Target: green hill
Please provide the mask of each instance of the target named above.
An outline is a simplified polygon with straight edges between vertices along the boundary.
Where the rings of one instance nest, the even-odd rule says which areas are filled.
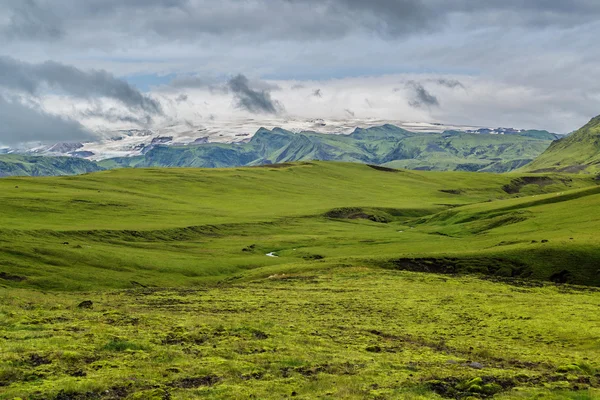
[[[73,157],[56,157],[34,156],[28,156],[11,154],[9,155],[0,155],[0,177],[9,176],[49,176],[72,175],[81,174],[100,171],[104,169],[95,163],[91,161]]]
[[[579,233],[573,243],[569,239],[583,228],[577,213],[596,224],[591,212],[577,202],[596,199],[596,183],[592,178],[580,177],[479,174],[456,172],[399,171],[362,164],[311,162],[260,167],[221,169],[122,169],[81,176],[37,179],[33,178],[5,178],[0,181],[0,227],[0,272],[25,278],[19,286],[69,290],[99,287],[128,288],[133,280],[147,285],[166,286],[194,285],[269,266],[310,268],[312,255],[322,256],[332,263],[386,265],[392,260],[410,257],[444,259],[478,256],[481,272],[495,274],[496,270],[483,261],[488,258],[511,271],[519,270],[512,261],[525,249],[532,258],[524,264],[528,273],[508,273],[551,280],[556,268],[571,270],[572,283],[600,285],[593,263],[598,261],[596,232]],[[564,192],[592,186],[590,196],[538,208],[525,200],[505,200],[511,198]],[[448,218],[439,218],[437,213],[458,212],[475,203],[491,211],[461,218],[448,226]],[[558,257],[546,258],[550,248],[587,258],[591,264],[565,263]],[[563,204],[574,204],[572,215],[554,216]],[[483,224],[481,229],[462,224],[462,220]],[[530,243],[552,238],[552,244]],[[269,252],[278,252],[280,258],[266,257]],[[550,199],[571,199],[550,194]],[[507,203],[515,208],[506,212]],[[423,225],[422,218],[432,218]]]
[[[576,400],[600,397],[600,321],[597,310],[600,305],[600,237],[596,234],[600,221],[600,184],[587,175],[409,171],[356,163],[300,162],[256,167],[217,169],[119,169],[78,176],[2,178],[0,187],[0,399],[229,399],[234,398],[421,399],[523,399]]]
[[[278,128],[272,130],[260,129],[247,144],[205,144],[190,146],[156,146],[143,156],[111,159],[99,163],[106,168],[129,167],[222,167],[245,166],[312,160],[356,162],[419,170],[433,170],[507,172],[527,164],[545,150],[557,136],[544,131],[525,131],[518,134],[504,135],[488,135],[457,132],[433,133],[420,133],[410,132],[392,125],[365,129],[356,129],[351,135],[337,135],[308,132],[295,133]]]
[[[566,172],[575,173],[579,172],[594,173],[600,172],[600,116],[594,118],[586,125],[579,130],[564,138],[552,143],[550,147],[530,164],[525,167],[526,170],[534,172]]]

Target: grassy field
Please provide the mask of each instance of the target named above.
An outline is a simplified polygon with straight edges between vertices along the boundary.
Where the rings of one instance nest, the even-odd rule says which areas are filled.
[[[358,164],[315,162],[265,167],[208,170],[190,169],[146,169],[118,170],[61,178],[4,178],[0,182],[0,398],[74,399],[281,398],[512,398],[585,399],[600,398],[599,329],[600,244],[599,181],[589,176],[398,171]],[[89,308],[77,306],[87,299],[94,304]]]

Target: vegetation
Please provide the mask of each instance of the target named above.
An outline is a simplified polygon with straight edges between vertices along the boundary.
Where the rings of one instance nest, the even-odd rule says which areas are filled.
[[[351,163],[307,162],[259,167],[223,169],[119,169],[80,176],[41,178],[3,178],[0,188],[0,399],[127,399],[256,398],[400,398],[591,399],[600,397],[600,348],[597,309],[600,304],[600,244],[598,239],[600,187],[593,176],[554,174],[503,174],[408,171]]]
[[[526,167],[527,171],[542,172],[548,172],[555,171],[575,173],[581,172],[590,173],[600,173],[600,116],[592,119],[589,123],[579,130],[568,136],[554,143],[537,159]]]
[[[0,397],[38,399],[213,399],[282,398],[399,399],[485,398],[506,399],[592,399],[600,397],[599,293],[585,289],[539,285],[521,287],[481,280],[352,267],[342,267],[292,274],[274,271],[270,278],[203,289],[140,289],[114,292],[72,293],[46,293],[15,289],[3,290],[1,299],[3,350],[1,354]],[[89,309],[76,307],[85,298],[94,303]]]

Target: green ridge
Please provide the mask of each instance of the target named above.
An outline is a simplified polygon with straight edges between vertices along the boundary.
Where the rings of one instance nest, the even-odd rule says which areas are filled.
[[[536,172],[564,172],[577,173],[581,172],[590,173],[596,173],[600,172],[600,116],[594,118],[586,125],[574,133],[551,144],[548,149],[530,164],[525,167],[526,170]]]

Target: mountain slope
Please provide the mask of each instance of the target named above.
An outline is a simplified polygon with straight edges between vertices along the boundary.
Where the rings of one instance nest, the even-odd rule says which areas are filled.
[[[538,172],[548,172],[552,171],[569,172],[584,172],[593,173],[600,172],[600,116],[597,116],[582,128],[570,135],[551,144],[547,150],[530,164],[525,167],[527,171]]]
[[[392,125],[364,129],[359,128],[349,135],[338,135],[309,132],[294,133],[280,128],[269,130],[262,127],[247,143],[221,144],[206,144],[179,146],[156,146],[142,156],[104,160],[99,164],[107,168],[126,167],[223,167],[248,166],[311,160],[354,162],[382,165],[395,168],[426,170],[441,170],[507,172],[527,164],[545,150],[556,136],[547,132],[533,131],[524,131],[516,134],[492,135],[460,132],[428,133],[411,132]]]
[[[0,177],[5,176],[49,176],[74,175],[100,171],[104,169],[94,162],[74,157],[58,157],[32,156],[16,155],[10,154],[8,155],[0,155]]]

